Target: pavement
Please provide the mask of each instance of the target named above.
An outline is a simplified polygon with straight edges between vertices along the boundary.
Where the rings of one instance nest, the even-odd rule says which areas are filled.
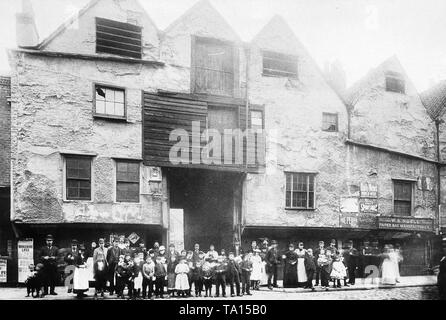
[[[327,291],[320,287],[316,287],[315,291],[299,288],[281,288],[281,281],[278,282],[279,287],[270,290],[266,287],[262,287],[257,291],[252,291],[252,296],[234,297],[230,297],[229,292],[229,285],[226,290],[227,294],[227,298],[209,298],[215,300],[435,300],[439,299],[438,292],[436,285],[437,281],[436,276],[416,276],[412,277],[401,277],[400,283],[393,286],[386,286],[380,285],[376,278],[374,282],[369,279],[357,279],[355,286],[336,288],[331,288]],[[30,300],[37,301],[42,299],[26,298],[26,289],[22,287],[8,288],[4,287],[0,289],[0,300]],[[77,300],[74,294],[67,292],[67,287],[56,287],[57,296],[47,296],[43,298],[45,300]],[[84,300],[93,300],[94,289],[90,288]],[[203,300],[208,298],[200,297],[194,297],[190,298],[181,298],[181,300]],[[117,296],[110,296],[106,294],[104,300],[115,300]],[[180,298],[172,298],[176,300]]]

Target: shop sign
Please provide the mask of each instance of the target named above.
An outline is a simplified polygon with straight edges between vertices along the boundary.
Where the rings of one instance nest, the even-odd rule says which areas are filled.
[[[28,239],[24,240],[19,240],[17,244],[18,256],[18,283],[24,283],[29,275],[29,265],[34,263],[34,258],[33,239]]]
[[[376,228],[376,216],[373,214],[358,214],[346,213],[342,213],[340,216],[340,227],[349,228],[372,229]]]
[[[7,281],[7,260],[5,259],[0,259],[0,283],[6,283]]]
[[[360,188],[360,197],[363,198],[378,198],[378,188],[376,184],[366,183],[361,183]]]
[[[132,232],[128,237],[129,241],[133,244],[134,244],[141,238],[134,232]]]
[[[378,199],[368,198],[362,198],[359,200],[360,212],[365,213],[378,213]]]
[[[388,216],[379,216],[378,219],[378,229],[395,229],[399,230],[420,231],[428,231],[433,232],[434,230],[433,219],[425,218],[402,217]]]

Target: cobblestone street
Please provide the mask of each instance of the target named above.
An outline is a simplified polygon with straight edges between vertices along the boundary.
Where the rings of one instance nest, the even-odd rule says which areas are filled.
[[[428,285],[430,286],[422,286],[406,287],[352,290],[343,290],[321,291],[309,292],[302,289],[290,291],[285,291],[279,288],[272,291],[266,290],[254,291],[252,296],[217,298],[210,298],[213,300],[309,300],[438,300],[438,290],[436,286]],[[25,297],[26,292],[26,288],[0,288],[0,300],[39,300]],[[68,294],[65,287],[57,287],[58,296],[47,296],[42,300],[73,300],[78,299],[72,294]],[[88,296],[84,300],[93,300],[93,288],[88,292]],[[191,297],[183,300],[202,300],[206,298]],[[105,300],[113,300],[117,298],[111,297],[106,294]],[[176,297],[171,300],[177,300]]]

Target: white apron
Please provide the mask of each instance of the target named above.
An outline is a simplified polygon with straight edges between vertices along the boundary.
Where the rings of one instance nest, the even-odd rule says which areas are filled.
[[[76,267],[74,271],[73,282],[73,289],[76,290],[88,290],[89,288],[89,272],[88,268],[83,267],[85,268]]]
[[[142,287],[143,277],[141,271],[136,278],[134,280],[134,288],[135,290],[142,289]]]
[[[250,279],[254,281],[260,281],[262,278],[262,270],[264,266],[260,256],[256,257],[252,257],[253,268]]]
[[[297,263],[297,278],[299,283],[302,283],[307,282],[307,276],[305,266],[305,258],[298,258]]]
[[[93,258],[91,257],[89,257],[86,262],[87,266],[88,276],[88,280],[91,281],[95,281],[94,274],[93,262]]]

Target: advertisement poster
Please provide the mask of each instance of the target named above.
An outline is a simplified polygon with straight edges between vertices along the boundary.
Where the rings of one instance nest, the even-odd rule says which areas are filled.
[[[7,281],[7,260],[5,259],[0,259],[0,283],[6,283]]]
[[[33,249],[33,239],[27,239],[23,240],[19,240],[17,245],[18,255],[18,283],[24,283],[28,277],[29,271],[29,265],[34,264]]]

